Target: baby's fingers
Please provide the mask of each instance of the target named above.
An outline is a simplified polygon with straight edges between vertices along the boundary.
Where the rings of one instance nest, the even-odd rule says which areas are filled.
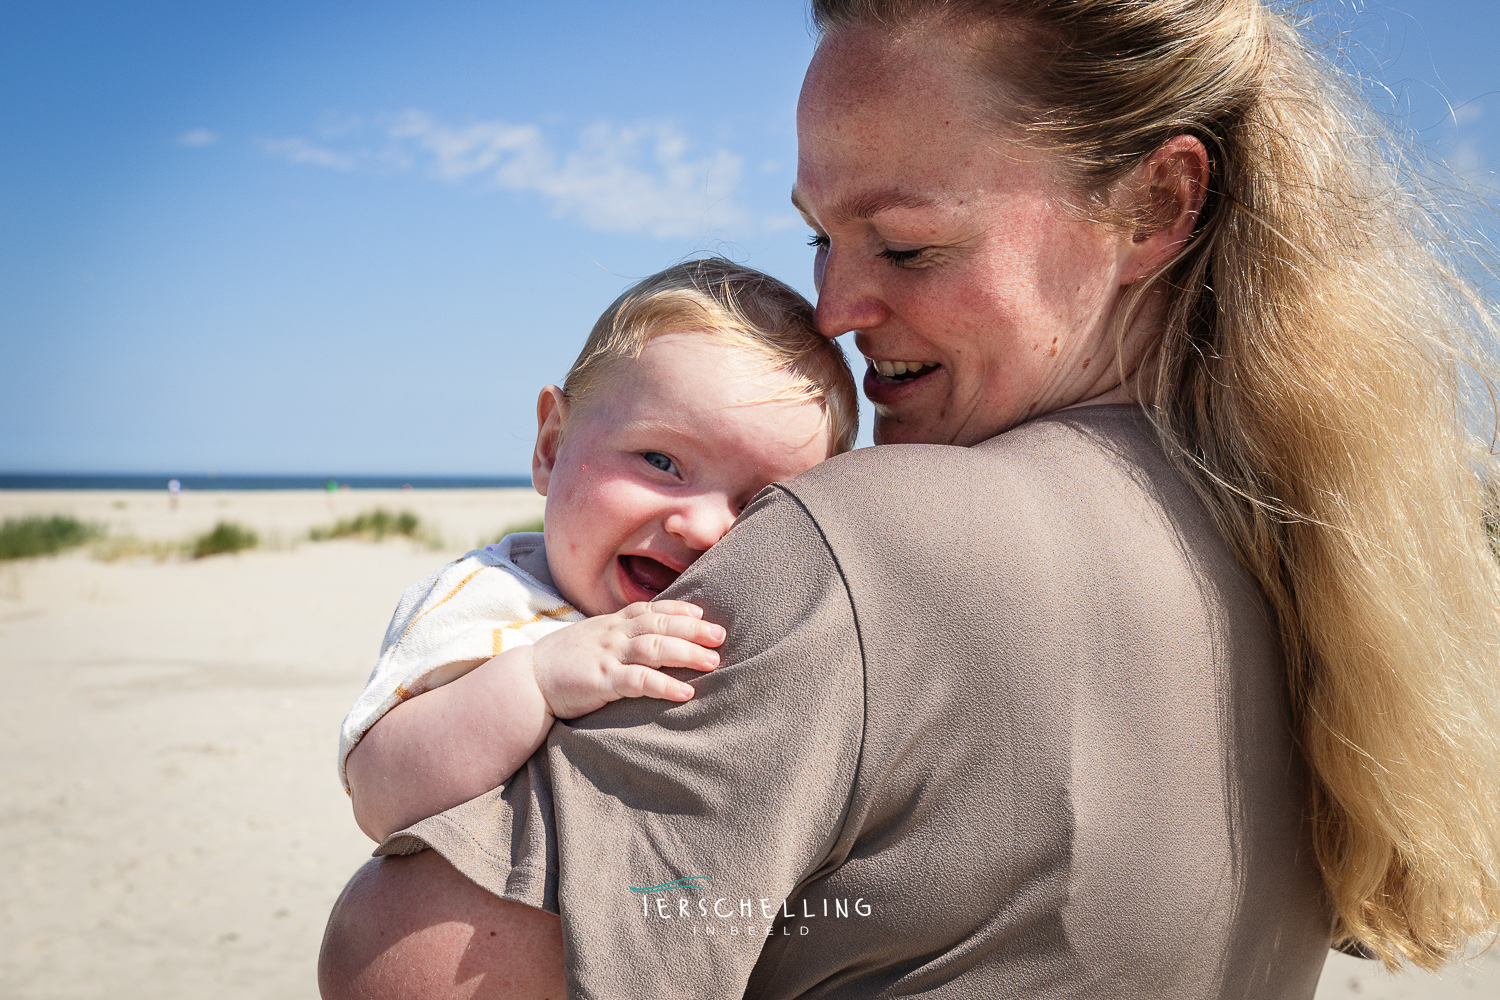
[[[697,643],[685,639],[653,633],[632,637],[626,644],[620,659],[623,663],[636,664],[659,668],[670,667],[707,671],[719,666],[720,658],[716,652]]]
[[[721,645],[725,638],[725,630],[720,626],[689,615],[653,612],[636,616],[623,624],[627,635],[642,636],[652,634],[684,640],[701,646],[714,647]]]
[[[637,602],[627,606],[619,613],[624,617],[633,618],[654,613],[669,615],[681,615],[701,619],[703,614],[702,609],[698,606],[687,602],[674,600],[658,600],[649,602]]]
[[[647,697],[678,702],[690,700],[696,692],[692,686],[649,667],[636,664],[623,664],[617,674],[614,687],[615,693],[622,697]]]

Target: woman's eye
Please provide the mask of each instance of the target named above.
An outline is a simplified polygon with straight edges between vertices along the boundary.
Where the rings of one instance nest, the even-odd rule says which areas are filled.
[[[661,471],[676,474],[676,469],[675,464],[671,458],[661,453],[655,452],[645,452],[642,457],[655,468]]]
[[[809,246],[819,249],[828,249],[830,242],[829,237],[824,234],[814,234],[809,236],[807,242]]]
[[[899,266],[914,262],[919,258],[926,248],[919,248],[911,250],[897,250],[888,248],[876,255],[880,258],[888,260]]]

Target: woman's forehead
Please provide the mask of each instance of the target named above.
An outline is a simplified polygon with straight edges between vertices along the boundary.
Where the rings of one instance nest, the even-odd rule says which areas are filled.
[[[813,144],[830,151],[843,147],[879,152],[888,160],[910,157],[924,159],[927,152],[947,155],[1014,147],[1012,152],[1029,159],[1008,127],[1015,118],[1007,113],[1005,88],[989,76],[971,55],[971,49],[937,31],[890,37],[869,29],[846,28],[824,39],[808,69],[798,106],[798,144]]]
[[[979,124],[980,99],[959,88],[936,87],[930,78],[920,87],[904,88],[899,78],[909,72],[920,75],[919,63],[890,69],[880,89],[867,89],[851,100],[837,89],[842,82],[836,68],[804,93],[798,121],[799,159],[793,201],[804,214],[827,226],[864,221],[893,210],[952,208],[967,197],[1038,183],[1066,183],[1051,155],[1008,140],[999,130]]]
[[[976,66],[951,39],[933,31],[892,36],[856,26],[830,33],[819,45],[807,70],[799,109],[819,113],[854,113],[870,105],[888,109],[917,104],[929,110],[980,119],[987,100],[983,77]]]

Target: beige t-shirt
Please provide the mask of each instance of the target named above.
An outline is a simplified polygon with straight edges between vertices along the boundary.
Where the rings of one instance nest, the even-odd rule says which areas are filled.
[[[1312,998],[1328,944],[1332,916],[1307,842],[1305,773],[1290,733],[1280,653],[1264,601],[1133,407],[1092,407],[1044,417],[975,447],[891,446],[852,452],[762,494],[730,533],[686,573],[669,595],[697,602],[730,632],[723,667],[700,679],[692,702],[622,701],[553,729],[546,747],[503,787],[389,838],[378,854],[435,848],[472,880],[500,895],[562,914],[571,996],[658,997]]]

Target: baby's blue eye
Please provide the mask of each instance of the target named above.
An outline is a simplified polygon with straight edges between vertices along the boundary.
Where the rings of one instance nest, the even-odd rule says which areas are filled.
[[[675,474],[677,470],[675,464],[671,458],[661,453],[655,452],[645,452],[642,457],[651,465],[661,471]]]

